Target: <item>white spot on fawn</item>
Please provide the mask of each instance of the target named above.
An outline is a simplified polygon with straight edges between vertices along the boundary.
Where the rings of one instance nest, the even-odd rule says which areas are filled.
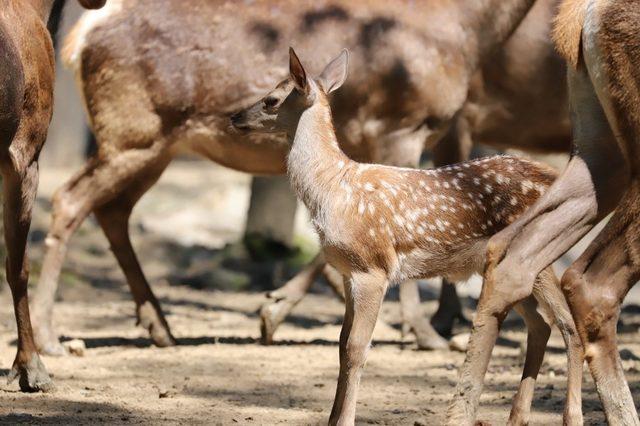
[[[522,192],[523,194],[527,194],[529,191],[529,190],[533,189],[534,185],[533,184],[530,180],[526,180],[521,183],[522,188]]]

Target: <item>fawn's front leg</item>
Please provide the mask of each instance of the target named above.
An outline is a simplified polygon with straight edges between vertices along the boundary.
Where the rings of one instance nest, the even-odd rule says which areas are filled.
[[[343,326],[340,337],[340,369],[336,394],[329,422],[330,425],[354,425],[358,387],[362,371],[370,344],[371,338],[388,284],[388,280],[382,271],[355,272],[345,280],[346,309]]]

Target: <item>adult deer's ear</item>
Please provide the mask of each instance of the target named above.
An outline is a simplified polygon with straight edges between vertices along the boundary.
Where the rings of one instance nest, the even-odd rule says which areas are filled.
[[[298,57],[291,46],[289,50],[290,68],[290,75],[294,83],[299,90],[306,92],[308,83],[307,84],[307,80],[306,73]]]
[[[327,65],[320,75],[318,81],[325,92],[328,94],[336,90],[343,84],[347,77],[348,72],[349,54],[347,49],[343,49],[341,53]]]

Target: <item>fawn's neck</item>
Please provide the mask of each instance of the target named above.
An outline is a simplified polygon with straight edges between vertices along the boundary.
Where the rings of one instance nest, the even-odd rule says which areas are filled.
[[[312,106],[303,112],[298,123],[288,158],[288,171],[294,190],[310,211],[312,215],[317,215],[325,207],[331,205],[331,195],[336,189],[346,169],[346,165],[352,162],[339,148],[332,121],[330,107],[327,100],[323,95],[319,94],[322,98],[317,100]]]

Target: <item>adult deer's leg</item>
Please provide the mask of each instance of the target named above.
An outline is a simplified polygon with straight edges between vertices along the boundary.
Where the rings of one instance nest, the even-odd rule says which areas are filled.
[[[164,317],[159,303],[152,291],[137,258],[131,242],[128,228],[130,214],[135,204],[139,199],[157,180],[171,159],[168,155],[164,158],[160,159],[149,170],[142,174],[118,196],[105,204],[95,208],[94,213],[99,222],[122,269],[129,285],[136,305],[138,324],[147,329],[154,344],[163,347],[175,345],[175,340]]]
[[[609,424],[640,425],[632,396],[626,383],[616,344],[616,325],[622,300],[640,276],[638,253],[638,240],[640,204],[640,118],[638,114],[640,99],[638,88],[640,81],[640,32],[636,24],[640,18],[640,5],[634,0],[621,0],[613,2],[595,2],[588,7],[583,32],[584,57],[596,90],[630,166],[632,178],[624,197],[607,226],[563,277],[563,286],[585,347],[585,354]]]
[[[403,336],[411,331],[415,333],[419,349],[442,349],[448,347],[448,342],[437,333],[428,321],[426,321],[420,305],[419,289],[416,281],[405,281],[400,284],[400,298],[402,317],[402,330]]]
[[[640,233],[640,183],[636,179],[607,225],[582,255],[564,274],[562,284],[579,332],[585,347],[585,354],[601,400],[604,406],[608,423],[612,425],[639,425],[640,423],[629,388],[626,382],[616,342],[616,327],[620,311],[620,306],[627,293],[640,277],[639,239]]]
[[[39,352],[51,355],[61,355],[65,353],[52,326],[53,307],[58,280],[70,237],[89,213],[88,201],[84,202],[80,200],[90,198],[90,188],[88,184],[97,165],[97,161],[93,158],[83,169],[56,191],[52,201],[52,223],[45,242],[47,249],[44,259],[38,285],[35,290],[32,305],[35,339]]]
[[[354,425],[358,389],[362,371],[370,344],[372,335],[388,283],[383,272],[378,271],[354,273],[345,284],[346,305],[345,318],[340,338],[340,369],[335,399],[329,422],[332,425]]]
[[[403,335],[408,332],[414,332],[419,349],[436,349],[449,347],[447,343],[436,331],[424,315],[421,305],[418,286],[416,281],[407,281],[400,284],[400,297],[402,316],[402,329]],[[403,167],[411,167],[415,168],[419,166],[421,155],[425,146],[425,141],[435,133],[425,125],[418,129],[404,129],[385,136],[382,140],[379,157],[376,162]],[[450,317],[446,312],[442,327],[446,329],[448,322],[453,323],[453,318],[456,314],[452,312]],[[456,303],[450,299],[452,294],[450,291],[443,294],[448,306],[452,306]],[[454,289],[453,295],[458,299]],[[441,293],[441,302],[443,297]]]
[[[469,159],[473,143],[471,135],[471,127],[463,113],[459,113],[449,131],[445,136],[433,149],[433,159],[434,165],[438,167],[462,162]],[[463,315],[461,303],[456,291],[455,284],[450,282],[445,278],[443,278],[439,299],[437,312],[431,318],[430,322],[433,327],[440,335],[445,336],[451,335],[455,320],[468,321]]]
[[[273,336],[277,328],[290,313],[295,306],[301,301],[308,291],[312,283],[325,266],[324,256],[320,253],[301,271],[284,285],[278,289],[267,293],[269,300],[262,306],[260,311],[261,325],[261,339],[263,344],[271,344],[273,341]]]
[[[33,302],[34,320],[36,343],[40,352],[55,355],[64,354],[64,350],[58,342],[57,336],[52,327],[52,318],[54,299],[62,264],[70,237],[90,212],[111,200],[119,194],[129,185],[133,184],[138,176],[150,167],[156,165],[166,154],[166,143],[161,140],[148,144],[145,148],[128,150],[102,157],[98,156],[94,158],[55,194],[53,206],[52,224],[46,240],[47,250],[40,279]]]
[[[627,176],[619,149],[585,68],[569,72],[569,83],[572,107],[575,112],[574,136],[582,149],[579,155],[574,155],[564,172],[545,194],[528,210],[511,225],[493,237],[489,243],[483,287],[464,364],[461,369],[455,396],[449,410],[449,420],[451,424],[473,424],[484,377],[500,325],[511,306],[531,294],[535,277],[579,240],[593,225],[595,221],[612,209],[620,195],[620,188],[625,188]]]
[[[38,164],[34,161],[23,170],[17,170],[13,164],[4,164],[2,172],[3,182],[4,206],[3,215],[5,239],[7,249],[6,274],[12,295],[17,325],[18,337],[18,348],[16,357],[9,375],[9,382],[18,377],[20,388],[24,391],[50,390],[53,384],[47,372],[38,355],[34,341],[30,318],[27,287],[29,274],[26,252],[27,237],[31,222],[33,203],[37,192],[38,176]]]
[[[432,317],[430,323],[440,336],[450,336],[452,333],[453,326],[456,319],[467,321],[462,312],[462,306],[456,290],[455,284],[450,282],[445,278],[443,278],[440,293],[437,310]]]

